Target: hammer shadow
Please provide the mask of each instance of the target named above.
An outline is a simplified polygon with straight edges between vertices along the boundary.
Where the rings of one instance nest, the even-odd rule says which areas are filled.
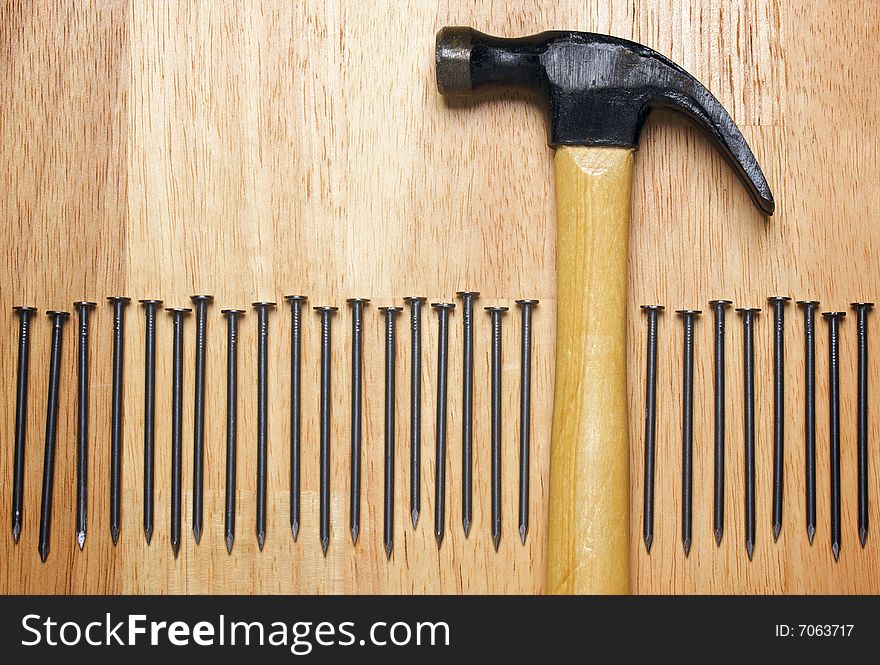
[[[513,103],[520,105],[524,104],[532,107],[546,117],[547,111],[547,97],[537,90],[518,88],[509,88],[507,89],[496,89],[470,97],[451,98],[443,96],[443,101],[446,107],[455,111],[471,109],[475,107],[496,102]]]
[[[686,115],[667,108],[656,108],[650,113],[642,130],[639,146],[643,146],[645,139],[649,140],[654,133],[658,131],[657,126],[662,126],[678,132],[684,136],[686,142],[692,142],[694,149],[712,155],[711,159],[725,162],[726,181],[722,184],[728,192],[737,191],[731,195],[738,207],[743,200],[749,204],[743,207],[751,209],[755,219],[765,225],[769,223],[770,217],[753,208],[748,191],[742,185],[735,161],[724,151],[719,149],[717,144],[693,119]],[[548,102],[546,96],[538,90],[518,88],[495,89],[472,97],[454,98],[443,98],[443,102],[448,109],[455,111],[466,111],[484,104],[501,103],[523,105],[533,108],[544,120],[546,127]],[[700,166],[689,164],[688,169],[712,169],[713,162],[706,159],[699,160]]]
[[[742,184],[735,162],[723,151],[719,149],[717,143],[693,120],[688,116],[670,109],[663,108],[652,110],[643,128],[639,145],[644,146],[662,127],[683,137],[685,145],[692,145],[695,152],[702,152],[708,156],[704,159],[695,160],[687,164],[688,171],[683,175],[689,180],[694,178],[701,171],[710,175],[716,163],[721,162],[726,167],[719,170],[725,181],[718,183],[717,189],[723,189],[730,195],[732,203],[738,208],[742,207],[750,210],[754,218],[764,225],[769,223],[770,217],[755,208],[747,190]]]

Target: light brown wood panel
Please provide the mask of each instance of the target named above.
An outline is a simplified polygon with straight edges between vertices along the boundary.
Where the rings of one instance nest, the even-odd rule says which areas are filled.
[[[0,339],[3,451],[0,470],[0,590],[7,592],[402,592],[541,592],[544,588],[547,484],[555,334],[555,232],[552,165],[541,108],[522,95],[448,107],[434,89],[433,39],[439,26],[458,23],[509,36],[556,28],[592,30],[638,40],[670,56],[707,84],[741,126],[775,190],[778,214],[765,221],[710,142],[689,123],[658,111],[645,128],[635,167],[629,279],[629,398],[633,511],[631,529],[634,588],[640,592],[879,592],[880,539],[875,524],[862,551],[855,525],[855,327],[851,316],[842,325],[843,551],[835,565],[828,537],[827,334],[818,323],[818,532],[810,548],[803,527],[803,319],[794,305],[788,307],[785,523],[775,545],[770,524],[772,325],[766,306],[757,324],[758,534],[754,562],[748,563],[743,542],[741,323],[732,311],[728,320],[727,529],[720,549],[712,539],[712,339],[708,299],[728,296],[739,305],[762,306],[776,292],[822,300],[822,309],[843,309],[853,300],[877,298],[878,244],[871,215],[879,208],[876,95],[878,9],[870,3],[794,2],[790,0],[470,3],[301,1],[36,3],[5,2],[0,9],[0,152],[2,156],[0,306],[8,318]],[[437,328],[434,312],[424,312],[422,518],[413,530],[408,509],[409,336],[404,316],[399,319],[395,551],[389,563],[382,548],[383,327],[377,308],[415,293],[445,301],[462,288],[481,290],[480,306],[540,297],[536,312],[531,531],[524,547],[516,535],[519,315],[511,310],[504,323],[504,535],[497,555],[489,533],[489,324],[477,311],[474,524],[467,540],[461,530],[461,316],[452,315],[446,539],[438,552],[433,536],[434,424]],[[193,293],[210,293],[204,536],[197,547],[190,535],[194,318],[186,322],[183,545],[176,560],[169,545],[171,323],[163,312],[159,327],[155,534],[147,547],[142,530],[144,312],[134,303],[127,309],[123,525],[119,546],[112,548],[108,529],[110,310],[102,298],[118,293],[183,306]],[[9,521],[17,332],[13,304],[68,308],[80,298],[101,300],[93,321],[89,533],[83,553],[73,534],[75,467],[75,320],[66,328],[52,545],[49,561],[42,565],[36,552],[50,329],[43,314],[36,321],[32,352],[24,533],[14,546]],[[241,329],[237,536],[232,556],[226,554],[222,525],[225,472],[225,326],[219,310],[266,299],[279,302],[270,322],[269,517],[266,548],[259,553],[255,536],[256,316],[249,310]],[[694,545],[686,560],[679,543],[681,325],[672,311],[685,306],[705,309],[697,328]],[[645,325],[638,304],[663,302],[660,341],[656,536],[650,557],[640,540]],[[365,343],[364,479],[361,540],[353,547],[348,533],[350,321],[344,298],[368,296]],[[292,543],[288,522],[290,316],[282,297],[291,292],[311,297],[304,323],[303,516],[299,542]],[[319,321],[310,306],[340,305],[333,324],[332,541],[325,559],[317,535]],[[880,504],[880,466],[871,456],[872,521]],[[880,413],[870,414],[873,453]],[[872,356],[872,389],[880,371]]]

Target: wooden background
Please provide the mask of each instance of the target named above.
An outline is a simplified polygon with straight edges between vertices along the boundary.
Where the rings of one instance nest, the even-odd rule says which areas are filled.
[[[855,329],[851,316],[842,325],[843,550],[838,564],[831,557],[828,522],[827,335],[821,321],[818,336],[818,532],[810,548],[803,525],[802,316],[791,306],[786,330],[788,373],[785,524],[774,546],[770,524],[772,327],[766,308],[757,323],[758,531],[755,559],[749,564],[743,543],[740,324],[730,315],[727,529],[720,549],[712,537],[711,297],[761,307],[772,293],[820,299],[823,311],[878,297],[878,188],[877,28],[880,12],[874,3],[778,0],[587,2],[341,2],[3,2],[0,11],[0,279],[2,408],[0,412],[0,591],[17,593],[152,592],[540,592],[543,587],[547,468],[551,409],[555,295],[552,171],[541,109],[521,97],[448,109],[434,88],[433,39],[443,24],[473,25],[493,34],[519,35],[552,28],[591,30],[637,40],[672,57],[712,89],[741,127],[773,187],[779,214],[765,221],[715,149],[691,124],[667,114],[655,113],[644,130],[635,176],[630,267],[630,386],[633,579],[639,592],[880,592],[880,408],[871,411],[871,530],[866,549],[858,547],[855,506]],[[156,532],[148,548],[141,529],[143,314],[135,305],[127,310],[123,529],[118,547],[110,545],[107,499],[111,309],[102,303],[93,322],[90,519],[85,551],[74,540],[75,371],[73,319],[66,331],[51,555],[42,565],[37,550],[49,336],[49,324],[42,312],[35,325],[32,354],[24,532],[14,546],[9,525],[17,328],[13,304],[70,309],[72,301],[118,294],[185,305],[193,292],[215,294],[209,325],[205,533],[196,547],[190,531],[193,319],[187,327],[183,545],[176,561],[168,541],[171,317],[159,317]],[[436,316],[426,314],[422,518],[416,531],[408,522],[408,333],[400,325],[396,544],[390,563],[382,549],[382,359],[380,306],[417,293],[438,301],[463,288],[482,290],[481,306],[536,296],[532,528],[525,547],[515,534],[519,316],[513,311],[505,322],[504,531],[499,554],[492,549],[488,516],[488,317],[478,312],[474,526],[467,540],[460,525],[460,315],[452,316],[447,536],[439,552],[432,533]],[[219,309],[302,292],[315,304],[343,304],[346,296],[372,297],[367,317],[363,524],[357,548],[348,535],[348,311],[335,317],[331,547],[322,558],[317,525],[317,433],[318,317],[309,312],[304,328],[303,525],[298,544],[292,542],[287,520],[289,315],[283,305],[271,319],[269,529],[265,552],[258,552],[254,531],[255,449],[255,316],[249,312],[242,324],[238,528],[232,557],[223,544],[225,332]],[[661,317],[656,538],[650,557],[640,541],[644,328],[639,303],[706,309],[697,329],[694,546],[687,560],[679,542],[681,325],[671,313]],[[871,386],[880,391],[880,354],[873,354]],[[876,314],[870,332],[880,341]]]

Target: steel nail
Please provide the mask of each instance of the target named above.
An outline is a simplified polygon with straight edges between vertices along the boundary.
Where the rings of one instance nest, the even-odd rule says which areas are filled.
[[[835,562],[839,557],[841,546],[840,442],[840,424],[839,379],[840,366],[839,349],[839,326],[842,320],[846,316],[846,312],[825,312],[821,315],[828,321],[829,341],[829,442],[830,464],[830,515],[831,547]]]
[[[15,430],[13,484],[11,514],[13,541],[18,544],[23,524],[23,507],[25,468],[25,455],[27,420],[28,387],[31,328],[32,317],[37,311],[36,307],[19,306],[12,308],[19,318],[19,338],[16,383]]]
[[[145,357],[144,416],[144,446],[143,519],[145,538],[148,545],[150,544],[154,525],[154,475],[155,413],[156,344],[156,318],[157,308],[162,305],[162,301],[154,299],[139,300],[144,308],[145,318]]]
[[[747,552],[750,562],[753,557],[756,530],[755,525],[755,462],[754,365],[754,318],[761,310],[757,308],[736,308],[742,316],[743,326],[743,348],[744,358],[743,365],[744,387],[744,464],[745,490],[744,494],[745,518],[745,535]]]
[[[121,490],[122,468],[123,420],[124,319],[124,312],[131,298],[118,296],[111,296],[106,299],[113,307],[113,358],[112,381],[111,442],[110,469],[110,531],[113,544],[117,545],[121,523]]]
[[[539,301],[531,299],[515,300],[521,311],[520,398],[520,440],[519,465],[519,532],[523,546],[527,537],[529,526],[530,456],[531,412],[532,318],[533,309],[538,305]]]
[[[784,496],[784,423],[785,419],[784,398],[784,312],[786,304],[792,298],[785,296],[772,296],[767,299],[773,308],[774,318],[774,437],[773,460],[773,485],[772,518],[774,542],[778,539],[782,527]]]
[[[432,307],[438,312],[438,355],[435,446],[435,523],[434,534],[439,548],[443,541],[445,530],[446,445],[447,441],[448,348],[448,325],[450,311],[455,308],[455,303],[432,303]]]
[[[291,311],[291,398],[290,471],[290,524],[293,538],[295,543],[298,537],[300,522],[301,493],[300,488],[301,420],[301,360],[302,308],[308,297],[301,295],[289,295],[284,298],[289,302]]]
[[[97,306],[96,302],[78,301],[73,304],[78,316],[77,357],[77,449],[76,523],[75,527],[77,542],[81,551],[84,546],[87,528],[88,484],[89,379],[89,320],[91,310]]]
[[[816,527],[816,423],[815,390],[815,313],[819,305],[819,301],[803,300],[797,302],[804,312],[805,363],[805,515],[806,527],[809,543],[813,543]]]
[[[508,311],[508,307],[485,307],[491,318],[492,333],[491,338],[491,495],[491,526],[493,543],[496,551],[498,550],[502,529],[502,424],[501,420],[502,414],[501,406],[502,398],[502,322],[504,314]]]
[[[715,419],[714,480],[714,492],[713,529],[717,547],[720,546],[724,529],[725,505],[725,455],[726,423],[725,332],[726,308],[733,303],[729,300],[717,299],[709,302],[714,312],[714,415]]]
[[[256,509],[256,525],[255,529],[259,548],[262,552],[265,543],[266,533],[267,487],[268,413],[268,347],[269,313],[275,306],[274,302],[261,301],[252,303],[252,307],[258,312],[258,370],[257,379],[258,399],[257,422],[257,486]]]
[[[463,391],[462,408],[462,523],[465,537],[469,536],[472,520],[473,431],[473,389],[474,367],[473,344],[474,337],[473,328],[473,306],[480,293],[473,291],[460,291],[456,293],[462,301],[463,343],[462,341],[463,364],[462,387]]]
[[[237,424],[238,402],[238,357],[239,323],[240,317],[245,314],[245,310],[237,309],[222,309],[221,314],[225,316],[227,321],[227,410],[226,433],[226,474],[224,528],[224,534],[227,551],[231,555],[235,536],[235,520],[237,469]]]
[[[410,307],[411,362],[410,401],[410,512],[414,530],[417,526],[420,513],[421,475],[420,467],[421,461],[421,334],[422,305],[426,301],[426,297],[410,296],[403,299]]]
[[[868,335],[867,316],[874,304],[869,302],[855,302],[850,305],[856,311],[857,319],[857,347],[858,351],[857,390],[857,418],[858,422],[857,441],[858,501],[858,527],[861,546],[864,547],[867,539],[869,523],[868,464]]]
[[[364,298],[349,298],[347,301],[352,311],[351,346],[351,437],[349,526],[353,544],[357,544],[360,526],[361,482],[362,404],[363,379],[362,375],[363,355],[363,310],[370,301]]]
[[[326,557],[330,536],[330,473],[331,443],[330,439],[331,429],[331,386],[332,338],[331,322],[332,316],[339,308],[328,306],[317,306],[313,308],[321,315],[321,371],[320,394],[320,519],[319,531],[322,551]]]
[[[43,478],[41,501],[40,526],[38,550],[43,563],[49,555],[52,514],[55,455],[59,401],[59,391],[64,322],[69,318],[69,313],[49,310],[47,314],[51,320],[52,330],[46,420]]]
[[[385,398],[384,421],[385,435],[384,474],[384,545],[387,559],[390,559],[393,548],[394,532],[394,490],[395,438],[396,360],[396,339],[395,316],[402,311],[403,307],[380,307],[379,309],[385,316]]]
[[[182,437],[183,383],[183,343],[184,321],[191,309],[187,308],[166,308],[173,320],[173,351],[172,384],[171,483],[170,520],[171,544],[175,559],[179,554],[181,531],[181,495]]]
[[[647,552],[650,553],[653,541],[654,522],[655,456],[656,426],[657,349],[657,326],[659,314],[665,309],[663,305],[642,305],[641,309],[647,313],[647,335],[645,409],[644,483],[643,500],[643,540]]]
[[[696,318],[703,312],[699,310],[676,310],[683,320],[684,330],[683,379],[682,452],[682,540],[685,556],[689,555],[692,542],[692,509],[693,491],[692,487],[693,470],[692,466],[693,446],[693,384],[694,362],[694,330]]]
[[[214,298],[210,295],[192,295],[191,300],[195,306],[196,318],[195,351],[194,402],[193,423],[193,489],[192,512],[192,531],[196,544],[200,543],[203,527],[204,446],[205,430],[205,396],[207,329],[207,308]]]

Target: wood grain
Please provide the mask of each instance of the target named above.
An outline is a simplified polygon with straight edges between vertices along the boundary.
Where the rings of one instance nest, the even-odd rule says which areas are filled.
[[[255,1],[250,2],[7,2],[0,3],[0,253],[0,308],[7,316],[0,352],[3,397],[0,409],[0,592],[466,593],[543,592],[556,299],[552,156],[540,107],[520,96],[449,107],[433,85],[433,34],[443,25],[471,25],[494,34],[519,35],[554,28],[594,30],[640,41],[670,56],[707,84],[742,128],[775,191],[778,214],[765,221],[714,147],[689,123],[658,111],[645,128],[635,165],[629,263],[628,376],[633,506],[640,506],[644,352],[643,302],[705,309],[711,297],[760,306],[776,292],[819,299],[828,310],[877,296],[880,244],[871,215],[879,208],[876,89],[880,12],[875,4],[780,0],[588,2]],[[640,544],[640,510],[632,511],[631,546],[634,587],[638,592],[880,592],[880,535],[873,524],[866,549],[859,549],[855,521],[855,327],[848,318],[842,326],[843,551],[834,565],[828,536],[827,337],[822,326],[818,336],[818,532],[811,548],[803,528],[802,317],[790,306],[786,331],[788,375],[785,524],[775,545],[770,524],[772,327],[766,310],[757,323],[758,539],[754,562],[748,564],[743,543],[740,324],[732,314],[729,323],[727,529],[720,549],[711,535],[712,444],[711,335],[708,312],[697,326],[693,549],[686,560],[679,544],[681,327],[673,316],[660,317],[657,532],[650,557]],[[205,532],[198,548],[190,535],[193,321],[187,327],[183,548],[175,561],[168,540],[171,321],[163,313],[159,325],[156,532],[148,548],[141,533],[143,313],[134,305],[127,312],[123,527],[119,546],[112,548],[108,526],[110,308],[102,303],[93,322],[90,523],[84,552],[74,542],[75,363],[72,325],[66,338],[52,553],[42,566],[36,550],[50,326],[42,314],[35,326],[31,370],[24,533],[14,546],[9,525],[16,334],[13,304],[69,309],[74,300],[120,294],[180,305],[200,291],[216,295],[209,322]],[[531,531],[525,547],[516,535],[518,316],[505,321],[503,531],[500,554],[493,551],[489,525],[489,317],[476,319],[475,523],[467,540],[460,526],[460,316],[452,315],[447,536],[439,552],[431,532],[436,319],[425,315],[423,515],[416,531],[407,521],[409,336],[399,338],[397,534],[393,558],[387,563],[381,543],[383,347],[378,307],[414,293],[446,301],[460,288],[482,291],[478,305],[505,304],[518,297],[536,297]],[[332,542],[325,560],[317,532],[317,317],[310,312],[304,327],[303,522],[299,543],[293,544],[287,521],[289,315],[281,297],[306,292],[312,304],[342,304],[346,296],[367,296],[363,528],[357,548],[348,537],[348,313],[342,310],[334,322],[332,503]],[[269,532],[265,552],[258,552],[254,531],[255,456],[255,317],[249,312],[242,321],[238,529],[234,554],[227,556],[223,540],[225,333],[220,310],[266,299],[280,302],[270,324]],[[880,504],[880,459],[870,461],[873,522]],[[880,411],[870,413],[872,454],[880,433]],[[874,353],[869,376],[876,387],[880,369]]]
[[[630,459],[626,389],[627,268],[634,151],[630,148],[596,146],[584,147],[563,146],[556,150],[554,162],[557,217],[557,299],[565,305],[557,308],[556,364],[549,478],[547,592],[558,594],[627,594],[631,593],[630,534]]]

